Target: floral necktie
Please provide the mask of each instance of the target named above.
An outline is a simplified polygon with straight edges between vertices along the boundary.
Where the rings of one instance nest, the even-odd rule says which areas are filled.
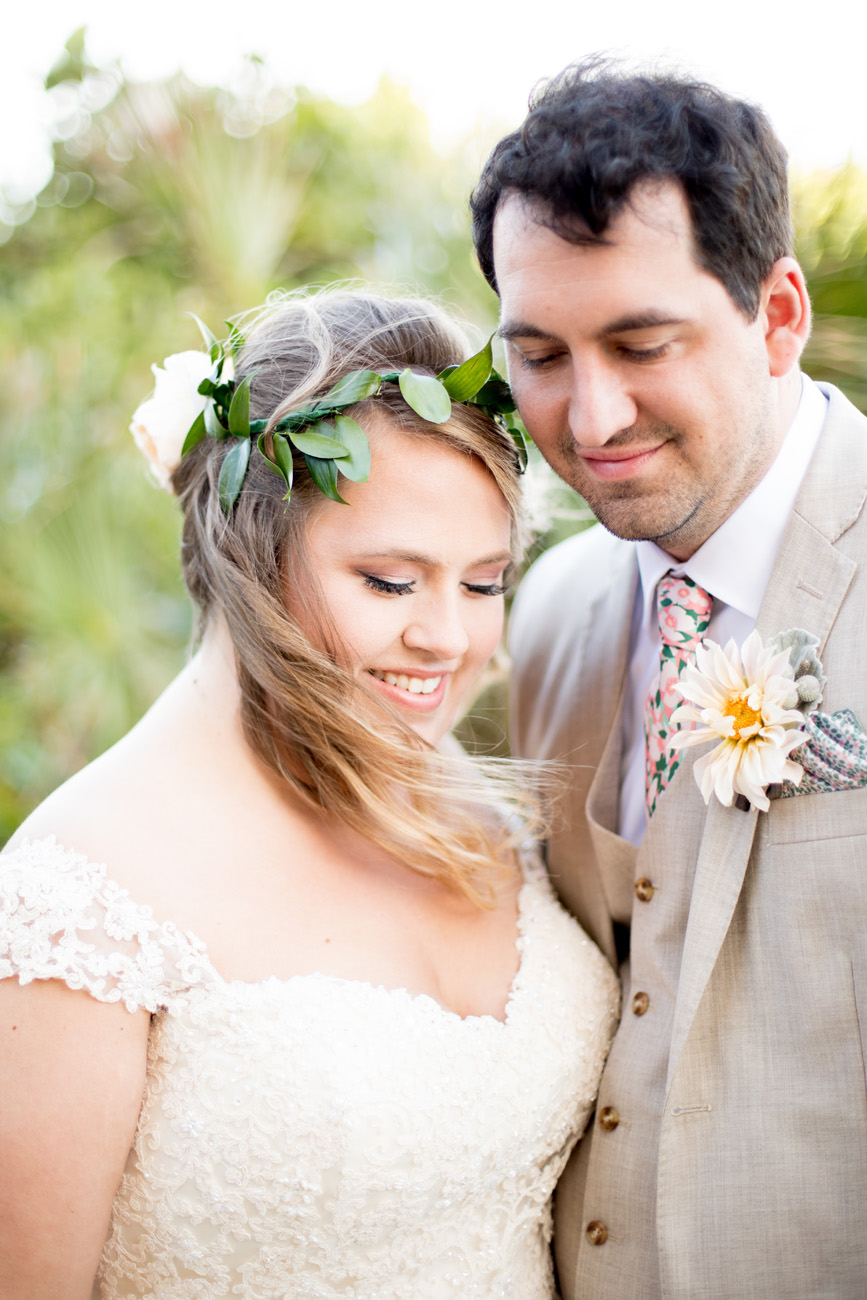
[[[647,697],[644,722],[645,740],[646,805],[648,817],[653,814],[659,797],[668,784],[680,762],[680,755],[673,752],[668,745],[671,713],[684,701],[674,689],[686,664],[694,661],[694,651],[706,632],[711,617],[712,597],[688,577],[677,577],[668,573],[657,583],[657,613],[661,641],[659,667]]]

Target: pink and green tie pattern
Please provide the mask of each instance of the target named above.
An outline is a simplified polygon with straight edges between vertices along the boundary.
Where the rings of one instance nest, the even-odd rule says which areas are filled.
[[[648,818],[653,814],[658,800],[679,765],[680,756],[668,747],[671,714],[683,701],[674,689],[686,664],[694,661],[694,651],[706,632],[711,617],[712,597],[691,579],[667,574],[657,583],[657,613],[661,640],[659,669],[648,694],[645,709],[645,748],[646,802]]]

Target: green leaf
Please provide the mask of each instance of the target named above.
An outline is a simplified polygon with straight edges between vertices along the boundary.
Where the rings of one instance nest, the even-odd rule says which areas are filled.
[[[451,414],[451,400],[444,386],[437,378],[417,374],[407,367],[400,375],[398,382],[402,394],[408,405],[424,419],[432,423],[441,424],[446,422]]]
[[[220,440],[225,439],[228,435],[227,431],[221,424],[213,401],[209,400],[206,404],[203,414],[207,435]]]
[[[448,373],[442,372],[438,377],[453,401],[464,402],[476,395],[489,379],[493,366],[492,341],[490,338],[484,348],[454,369],[450,368]]]
[[[228,413],[228,424],[230,433],[239,436],[250,437],[250,384],[253,377],[252,373],[247,375],[234,391]]]
[[[400,376],[399,372],[395,371],[390,371],[382,374],[380,377],[383,383],[387,382],[396,384],[399,382]]]
[[[239,328],[228,319],[225,323],[229,331],[229,334],[226,345],[226,350],[234,357],[240,353],[245,345],[245,339]]]
[[[381,377],[375,372],[368,370],[358,370],[345,375],[316,405],[321,408],[353,405],[378,391],[381,383]]]
[[[516,405],[511,393],[509,386],[496,372],[492,372],[491,377],[475,395],[475,403],[497,413],[508,414],[516,409]]]
[[[217,405],[227,410],[231,402],[233,387],[225,383],[220,383],[215,386],[211,395]]]
[[[272,439],[276,464],[290,491],[293,483],[293,461],[292,450],[286,437],[276,433]]]
[[[369,476],[371,459],[369,442],[364,431],[358,423],[349,416],[337,415],[334,422],[335,438],[348,450],[348,458],[340,460],[338,469],[345,477],[355,482],[366,482]]]
[[[86,26],[81,26],[70,36],[65,45],[63,54],[50,71],[45,80],[45,89],[50,90],[55,86],[69,81],[82,82],[88,72],[97,71],[85,59],[85,44]]]
[[[318,431],[324,429],[333,432],[332,427],[324,422],[320,422],[311,428],[288,433],[289,438],[300,451],[306,455],[322,459],[345,458],[349,456],[349,450],[343,444],[332,437]]]
[[[256,440],[256,446],[266,464],[277,475],[283,478],[282,472],[275,460],[270,457],[265,446],[265,437],[264,433],[260,433]]]
[[[219,356],[222,352],[221,346],[215,336],[199,317],[191,312],[190,315],[197,324],[199,328],[206,347],[210,355],[212,361],[216,362]]]
[[[528,440],[522,429],[512,425],[507,425],[507,431],[511,437],[515,445],[518,455],[520,472],[523,474],[527,467],[529,459],[529,447]]]
[[[252,445],[249,438],[240,438],[226,455],[221,468],[218,484],[219,500],[221,507],[226,514],[230,512],[238,496],[246,474]]]
[[[304,454],[304,458],[308,469],[318,487],[327,496],[338,503],[347,504],[337,491],[337,469],[333,459],[322,459]]]
[[[293,463],[292,452],[287,440],[279,434],[272,437],[273,459],[268,454],[265,443],[265,434],[263,431],[257,439],[257,447],[269,468],[285,482],[287,489],[283,501],[290,501],[293,478]]]
[[[181,458],[187,454],[190,450],[206,437],[207,433],[204,412],[200,412],[191,426],[186,436],[181,452]]]

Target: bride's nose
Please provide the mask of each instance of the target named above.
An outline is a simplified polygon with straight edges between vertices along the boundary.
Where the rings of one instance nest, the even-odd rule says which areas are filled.
[[[461,595],[432,599],[421,604],[413,611],[412,619],[404,631],[402,639],[408,649],[423,650],[433,658],[441,660],[453,660],[462,657],[468,650],[470,642],[461,607]]]

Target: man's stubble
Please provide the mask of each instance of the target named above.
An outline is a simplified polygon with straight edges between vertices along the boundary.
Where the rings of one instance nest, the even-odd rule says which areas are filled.
[[[669,445],[675,467],[664,480],[645,481],[642,477],[609,484],[595,482],[571,434],[567,432],[556,446],[557,463],[551,466],[584,500],[607,531],[625,540],[650,540],[679,559],[692,555],[756,487],[775,459],[779,443],[770,418],[770,403],[760,399],[760,387],[743,418],[749,421],[750,431],[728,464],[721,464],[721,458],[705,472],[690,459],[690,451],[695,445],[695,433],[685,434],[670,425],[658,423],[637,424],[610,439],[605,449],[641,448],[664,443]]]

